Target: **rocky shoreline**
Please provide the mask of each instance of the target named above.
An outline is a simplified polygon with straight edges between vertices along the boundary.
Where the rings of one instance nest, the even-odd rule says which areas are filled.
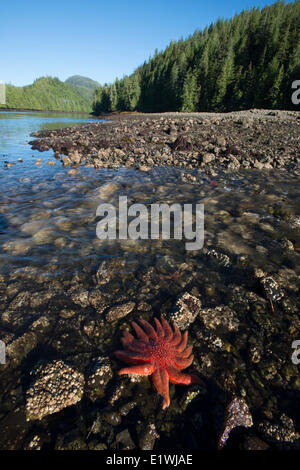
[[[133,167],[145,172],[154,166],[171,166],[186,169],[196,169],[214,175],[214,167],[230,171],[252,168],[263,170],[282,168],[292,172],[300,168],[300,113],[295,111],[253,110],[227,113],[209,113],[115,114],[104,116],[108,121],[54,130],[48,130],[34,133],[35,139],[30,142],[31,147],[40,151],[53,149],[56,158],[61,160],[64,165],[77,165],[99,168]]]

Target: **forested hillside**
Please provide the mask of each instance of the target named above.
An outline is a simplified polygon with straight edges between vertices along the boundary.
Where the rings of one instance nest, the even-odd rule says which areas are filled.
[[[1,107],[46,110],[77,111],[86,111],[90,112],[92,108],[92,100],[83,96],[73,86],[66,83],[62,82],[57,78],[47,77],[38,78],[32,85],[21,87],[16,87],[12,85],[6,85],[6,105]]]
[[[297,0],[293,3],[278,2],[264,9],[254,8],[248,11],[244,11],[230,20],[220,20],[201,31],[196,31],[189,39],[173,42],[162,52],[155,51],[154,57],[140,67],[130,76],[126,76],[112,84],[100,86],[94,94],[94,113],[117,111],[131,111],[135,110],[147,112],[180,111],[225,111],[247,109],[252,107],[285,109],[294,108],[291,99],[291,84],[293,80],[300,79],[300,2]]]

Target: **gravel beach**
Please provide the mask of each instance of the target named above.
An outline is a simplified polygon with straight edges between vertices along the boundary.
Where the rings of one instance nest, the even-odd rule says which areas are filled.
[[[103,116],[105,123],[90,123],[82,126],[34,133],[35,139],[30,142],[33,149],[44,150],[53,149],[57,157],[61,159],[64,165],[82,165],[103,168],[133,167],[145,171],[154,166],[170,166],[187,169],[197,168],[213,174],[216,167],[230,171],[242,168],[255,168],[260,170],[282,168],[292,171],[299,169],[300,161],[300,113],[293,111],[253,110],[225,113],[210,113],[114,114]]]

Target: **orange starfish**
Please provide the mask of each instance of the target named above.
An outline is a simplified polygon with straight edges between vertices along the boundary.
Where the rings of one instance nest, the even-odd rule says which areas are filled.
[[[156,324],[156,330],[146,321],[142,319],[139,320],[144,330],[133,320],[132,325],[136,333],[138,338],[136,338],[127,331],[124,331],[121,339],[124,349],[113,352],[117,358],[135,365],[130,367],[124,368],[119,371],[119,375],[128,374],[149,375],[153,374],[153,382],[156,389],[163,398],[162,408],[164,409],[169,406],[170,402],[169,391],[169,381],[178,384],[186,385],[195,384],[204,385],[201,379],[195,375],[180,372],[180,370],[185,369],[193,363],[192,346],[187,346],[188,331],[182,335],[178,328],[174,325],[174,331],[165,319],[161,316],[161,323],[157,318],[153,318]]]

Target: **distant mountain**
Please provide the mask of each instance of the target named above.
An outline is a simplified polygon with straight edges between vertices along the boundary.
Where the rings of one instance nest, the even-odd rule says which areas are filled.
[[[91,79],[90,78],[78,75],[74,75],[65,80],[65,84],[66,83],[70,85],[79,93],[86,99],[88,99],[92,100],[94,91],[100,85],[98,82]]]
[[[90,78],[78,75],[74,75],[65,80],[65,82],[84,87],[92,89],[94,89],[95,86],[99,86],[99,84],[98,82],[91,79]]]
[[[61,81],[57,78],[49,77],[42,77],[35,80],[33,84],[22,87],[18,87],[11,85],[6,85],[6,105],[1,108],[16,108],[59,111],[81,111],[90,112],[92,107],[92,100],[90,96],[85,95],[79,91],[78,87]]]

